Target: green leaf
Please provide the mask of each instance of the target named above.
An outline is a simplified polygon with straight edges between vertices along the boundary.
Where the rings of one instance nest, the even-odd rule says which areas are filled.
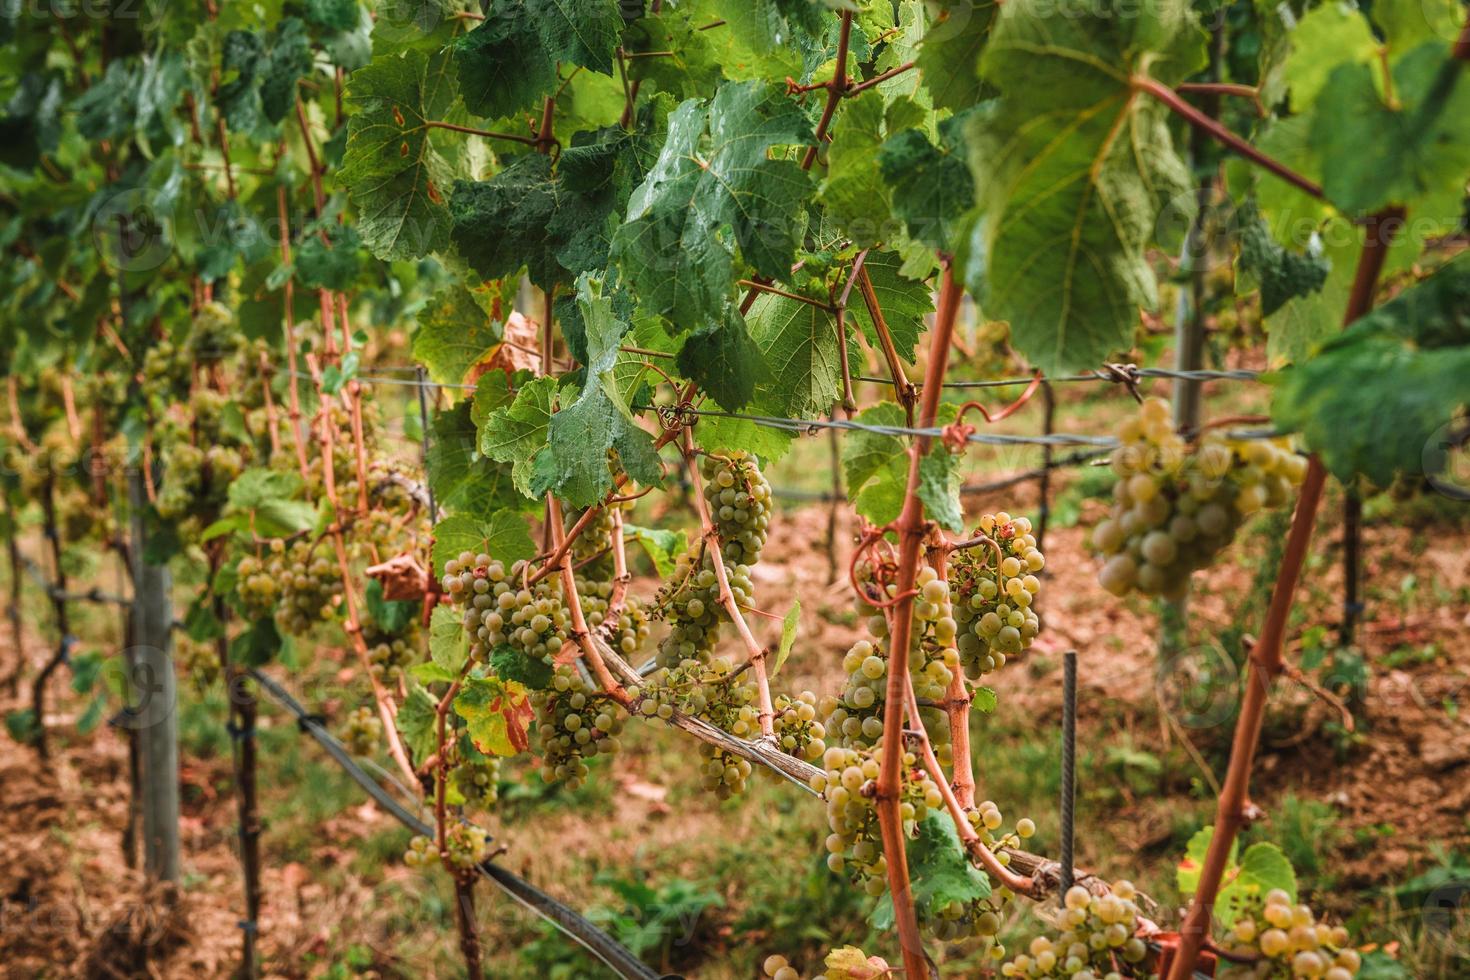
[[[966,162],[963,129],[972,112],[966,111],[944,120],[939,126],[940,140],[936,147],[920,129],[908,129],[889,138],[879,150],[878,160],[884,180],[891,189],[893,213],[904,221],[909,235],[916,240],[947,253],[955,253],[964,220],[974,205],[974,183]]]
[[[1213,826],[1207,826],[1196,832],[1191,838],[1186,847],[1186,854],[1176,869],[1176,884],[1181,895],[1192,897],[1196,892],[1207,853],[1213,834]],[[1238,839],[1233,841],[1226,862],[1227,868],[1234,867],[1238,849]]]
[[[1260,288],[1262,316],[1270,316],[1290,300],[1320,291],[1329,274],[1331,263],[1320,251],[1303,253],[1290,251],[1277,242],[1251,201],[1236,215],[1240,226],[1237,289],[1241,291]]]
[[[616,0],[501,0],[488,9],[485,21],[454,44],[456,66],[467,109],[490,118],[511,116],[554,91],[556,86],[558,61],[610,75],[623,24]]]
[[[423,687],[416,683],[410,686],[409,693],[400,706],[395,723],[405,746],[414,759],[422,761],[427,759],[437,751],[438,745],[436,715],[437,700]]]
[[[788,452],[796,434],[787,430],[759,424],[751,420],[704,416],[695,430],[695,440],[702,449],[709,452],[739,450],[749,452],[768,462],[779,459]]]
[[[1348,64],[1335,68],[1317,101],[1310,136],[1321,161],[1323,189],[1329,199],[1349,213],[1373,213],[1391,204],[1406,205],[1414,216],[1436,221],[1455,221],[1461,216],[1466,174],[1470,169],[1470,141],[1464,140],[1463,121],[1470,116],[1470,83],[1465,82],[1460,64],[1451,57],[1448,42],[1431,40],[1394,62],[1392,99],[1378,87],[1381,70],[1370,64]]]
[[[507,567],[516,561],[529,559],[535,556],[538,550],[531,538],[524,517],[513,510],[501,510],[483,520],[466,516],[456,515],[441,520],[434,528],[435,541],[431,557],[434,575],[443,576],[445,562],[464,552],[489,554],[492,558],[502,561]]]
[[[252,530],[261,537],[286,537],[311,528],[315,522],[314,508],[308,503],[294,498],[301,490],[301,479],[293,472],[256,467],[243,471],[231,484],[227,493],[227,517],[210,529],[216,533],[236,531],[245,532]]]
[[[771,379],[759,387],[758,406],[768,414],[793,418],[808,418],[827,413],[841,391],[841,363],[835,317],[825,309],[772,294],[763,293],[752,306],[747,320],[753,339],[763,354]]]
[[[889,234],[892,208],[891,193],[879,170],[878,153],[885,137],[885,104],[880,95],[869,93],[843,101],[832,125],[832,141],[827,150],[827,171],[817,196],[825,209],[827,221],[843,232],[860,247],[874,247]]]
[[[1289,88],[1291,108],[1298,113],[1308,112],[1327,85],[1329,77],[1339,65],[1356,62],[1369,63],[1377,58],[1380,46],[1362,12],[1350,3],[1326,3],[1307,11],[1288,36],[1292,51],[1284,66],[1283,77]]]
[[[588,356],[587,383],[574,402],[552,415],[547,426],[547,446],[535,459],[531,489],[536,495],[552,492],[573,506],[584,508],[600,501],[614,484],[608,464],[608,450],[616,450],[623,469],[639,484],[660,485],[661,471],[652,436],[635,423],[613,376],[621,339],[629,326],[614,315],[611,297],[603,295],[601,282],[585,275],[578,281],[578,304],[585,330]]]
[[[677,355],[676,364],[682,376],[692,381],[726,411],[738,411],[750,402],[758,385],[770,379],[770,374],[761,351],[751,337],[744,318],[732,305],[720,319],[711,321],[690,335]]]
[[[474,404],[463,401],[450,409],[438,412],[432,420],[426,469],[430,487],[438,503],[463,515],[484,518],[502,509],[526,507],[528,501],[514,482],[514,468],[511,464],[485,458],[477,445],[479,434],[473,418]],[[481,394],[496,389],[506,393],[505,373],[496,371],[481,378],[477,388],[477,405]],[[505,405],[511,401],[507,395]]]
[[[448,606],[438,605],[434,609],[430,619],[430,653],[432,662],[450,676],[451,680],[458,677],[468,657],[467,639],[461,616]]]
[[[942,0],[930,6],[938,11],[933,23],[924,35],[916,62],[923,84],[928,91],[935,107],[959,111],[977,104],[986,93],[980,75],[980,56],[992,31],[999,3],[994,0]]]
[[[231,31],[223,41],[221,71],[224,76],[236,75],[219,86],[219,102],[231,131],[257,133],[278,124],[295,105],[298,79],[312,70],[312,57],[305,24],[298,18],[286,17],[270,32]]]
[[[944,529],[957,533],[965,531],[964,515],[959,493],[961,480],[957,459],[940,440],[934,440],[929,451],[919,462],[919,482],[916,492],[925,509],[925,514],[934,520]]]
[[[370,579],[364,590],[365,606],[372,622],[381,632],[391,634],[398,633],[405,629],[418,612],[419,604],[413,601],[387,600],[384,595],[382,583],[377,579]]]
[[[972,696],[972,708],[986,714],[993,713],[998,703],[997,693],[991,688],[982,686],[974,688]]]
[[[432,661],[427,661],[415,664],[409,667],[407,673],[410,678],[422,684],[429,684],[438,682],[447,683],[453,683],[458,677],[458,672],[452,672]]]
[[[1296,877],[1289,861],[1279,847],[1269,842],[1257,842],[1246,849],[1241,856],[1238,867],[1227,869],[1223,885],[1218,893],[1214,912],[1224,928],[1228,928],[1242,915],[1258,913],[1263,906],[1266,894],[1277,888],[1288,893],[1294,903],[1297,897]]]
[[[901,509],[907,479],[908,457],[902,440],[892,436],[865,430],[854,430],[845,437],[842,446],[842,464],[847,491],[858,513],[874,524],[883,525],[894,519]],[[905,426],[907,422],[903,409],[895,403],[885,401],[869,407],[857,415],[856,421],[867,426]]]
[[[533,496],[531,485],[534,457],[546,446],[553,398],[557,382],[553,377],[537,378],[521,388],[510,405],[491,412],[480,426],[479,449],[485,456],[500,462],[512,464],[512,474],[516,488],[525,496]]]
[[[366,246],[381,260],[416,259],[446,245],[450,225],[449,210],[441,194],[451,178],[449,165],[431,144],[429,123],[443,118],[454,98],[453,85],[448,73],[449,55],[409,49],[397,55],[377,58],[352,74],[344,98],[353,108],[342,166],[337,175],[357,210],[356,228]]]
[[[514,681],[504,681],[497,677],[472,676],[466,679],[453,704],[454,711],[465,720],[467,731],[476,748],[487,755],[513,756],[529,748],[528,726],[534,714],[526,689]]]
[[[787,276],[805,227],[805,203],[813,188],[810,176],[792,159],[771,156],[772,147],[807,144],[811,138],[810,122],[779,85],[755,81],[724,84],[708,107],[695,100],[686,101],[669,117],[666,141],[648,176],[629,199],[626,223],[617,230],[612,253],[645,308],[681,323],[699,323],[720,315],[731,298],[737,256],[759,273],[774,279]]]
[[[1428,278],[1362,318],[1323,345],[1315,356],[1278,375],[1271,411],[1277,426],[1300,433],[1332,473],[1344,481],[1359,473],[1381,486],[1389,485],[1397,473],[1425,473],[1433,479],[1447,458],[1438,445],[1439,431],[1449,426],[1470,397],[1464,378],[1470,375],[1470,257],[1461,256]]]
[[[988,898],[992,890],[988,876],[970,863],[949,816],[941,811],[931,811],[918,823],[915,837],[907,846],[915,907],[923,921],[939,920],[942,910],[953,902],[965,905]],[[893,918],[891,896],[885,894],[869,919],[879,929],[891,929]]]
[[[625,524],[623,528],[625,540],[637,541],[654,565],[660,578],[669,578],[673,573],[677,556],[681,555],[688,550],[687,536],[683,530],[655,529]]]
[[[770,677],[774,678],[779,672],[789,655],[797,637],[801,610],[800,601],[794,599],[791,606],[783,618],[780,640],[770,672]]]
[[[231,661],[251,667],[258,667],[266,664],[282,650],[286,642],[279,632],[274,619],[270,615],[257,620],[246,630],[236,635],[230,643],[229,654]]]
[[[878,301],[878,305],[898,353],[906,361],[913,363],[918,339],[925,329],[926,316],[934,311],[933,295],[927,283],[910,278],[903,273],[903,257],[895,252],[870,251],[863,262]],[[872,346],[879,347],[879,339],[866,305],[856,298],[849,301],[849,315],[861,328]]]
[[[1035,366],[1050,374],[1094,366],[1133,341],[1141,307],[1157,306],[1157,287],[1146,249],[1161,237],[1157,224],[1169,203],[1187,216],[1194,198],[1188,171],[1173,149],[1167,108],[1134,90],[1133,77],[1144,74],[1168,85],[1184,79],[1205,63],[1203,37],[1184,0],[1168,0],[1122,11],[1118,0],[1096,4],[1078,0],[1021,0],[1005,3],[981,62],[982,73],[1002,94],[973,117],[968,134],[972,170],[981,189],[980,217],[971,240],[966,275],[989,316],[1010,321],[1012,343]]]
[[[553,668],[540,659],[533,659],[506,644],[493,650],[490,657],[490,665],[497,676],[505,680],[517,682],[532,690],[544,690],[550,686],[553,674]]]
[[[360,239],[353,226],[328,221],[321,227],[330,241],[324,242],[319,234],[308,234],[300,244],[294,257],[294,273],[299,283],[309,291],[322,288],[340,291],[351,288],[362,268],[359,251]]]
[[[457,283],[440,289],[417,314],[417,327],[413,336],[412,352],[414,359],[424,365],[431,379],[442,384],[461,384],[471,368],[492,352],[501,339],[500,332],[469,290]]]

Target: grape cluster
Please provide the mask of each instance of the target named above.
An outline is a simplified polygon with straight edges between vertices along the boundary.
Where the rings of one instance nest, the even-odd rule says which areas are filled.
[[[1125,423],[1121,432],[1122,444],[1112,457],[1112,467],[1117,476],[1111,513],[1092,530],[1092,549],[1105,559],[1098,580],[1111,593],[1121,596],[1132,590],[1176,599],[1184,594],[1190,573],[1206,565],[1230,543],[1240,525],[1260,508],[1285,504],[1305,476],[1306,462],[1283,440],[1229,440],[1215,433],[1206,433],[1193,453],[1170,426],[1168,402],[1152,399],[1141,404],[1138,416]]]
[[[646,678],[643,687],[630,690],[643,717],[670,720],[675,711],[704,720],[739,737],[750,738],[759,732],[759,714],[756,688],[727,658],[719,657],[707,662],[690,657],[674,668],[660,667]],[[701,743],[700,749],[704,758],[700,771],[704,787],[723,800],[742,791],[751,771],[750,762],[707,743]]]
[[[280,596],[280,586],[265,560],[255,555],[245,555],[237,563],[235,589],[241,608],[250,619],[257,619],[270,614],[275,610]]]
[[[1073,980],[1120,980],[1125,969],[1132,976],[1132,965],[1142,963],[1148,948],[1135,934],[1139,911],[1135,901],[1136,891],[1130,882],[1120,881],[1112,885],[1109,895],[1096,896],[1080,885],[1073,886],[1064,897],[1065,906],[1058,919],[1059,933],[1055,938],[1040,935],[1031,941],[1026,952],[1018,954],[1000,967],[1002,977],[1067,977]]]
[[[498,802],[498,790],[500,775],[500,760],[493,756],[482,756],[475,759],[461,759],[451,771],[451,783],[467,805],[489,810]]]
[[[782,750],[788,754],[813,762],[823,756],[826,748],[825,738],[826,730],[822,722],[817,720],[817,697],[812,691],[802,691],[799,695],[780,694],[775,697],[773,706],[774,710],[773,725],[776,738]]]
[[[819,703],[819,715],[825,720],[828,731],[837,733],[842,747],[871,747],[882,737],[889,668],[887,645],[888,623],[885,616],[864,605],[871,640],[860,640],[849,649],[842,664],[849,677],[840,698],[828,696]],[[952,613],[949,584],[930,566],[921,567],[916,583],[920,593],[915,598],[907,666],[916,697],[931,702],[943,701],[961,658],[955,646],[957,625]],[[920,708],[920,721],[924,725],[941,763],[949,764],[952,752],[948,722],[941,709],[925,706]]]
[[[993,548],[986,543],[954,553],[947,568],[950,588],[957,598],[955,616],[959,626],[957,646],[966,675],[974,679],[1002,667],[1007,657],[1030,647],[1041,626],[1032,606],[1041,584],[1036,574],[1044,567],[1044,557],[1038,549],[1029,520],[1002,512],[983,516],[975,529],[995,543]]]
[[[383,733],[382,722],[371,708],[362,706],[354,709],[348,716],[343,728],[342,741],[354,754],[362,756],[372,755],[378,745]]]
[[[647,615],[634,597],[625,595],[622,609],[615,623],[607,621],[607,612],[614,583],[577,576],[576,587],[584,617],[590,629],[603,635],[612,647],[625,658],[632,658],[642,649],[651,633]]]
[[[409,846],[403,857],[404,862],[408,867],[417,869],[431,866],[438,856],[434,847],[434,843],[428,836],[416,835],[410,839]]]
[[[446,846],[448,862],[453,868],[464,870],[473,869],[488,858],[490,850],[490,840],[487,831],[480,826],[466,822],[460,822],[448,828],[446,836]]]
[[[831,747],[824,752],[822,774],[813,777],[812,787],[827,800],[830,833],[826,840],[828,867],[835,873],[848,873],[851,880],[870,896],[879,896],[885,889],[886,861],[882,850],[874,789],[881,770],[881,748],[880,744],[870,749]],[[917,758],[911,751],[902,754],[900,809],[905,834],[909,834],[929,810],[942,807],[943,799],[940,790],[924,770],[917,768]]]
[[[56,506],[59,529],[64,541],[75,542],[86,540],[99,531],[99,536],[105,536],[110,527],[109,512],[95,506],[90,496],[82,490],[73,488],[58,495]]]
[[[800,980],[800,973],[790,965],[786,957],[778,954],[774,954],[765,958],[763,965],[764,976],[773,980]]]
[[[770,506],[771,488],[751,454],[736,451],[726,456],[707,455],[701,459],[701,471],[705,481],[704,492],[722,544],[722,552],[727,562],[750,566],[757,562],[766,542],[771,514]]]
[[[1226,980],[1294,980],[1298,978],[1322,978],[1326,980],[1351,980],[1361,967],[1361,955],[1348,945],[1348,931],[1341,926],[1331,927],[1316,921],[1313,911],[1306,905],[1293,905],[1289,893],[1276,888],[1267,894],[1258,916],[1245,916],[1236,920],[1227,939],[1227,950],[1247,958],[1259,958],[1248,964],[1222,962],[1219,975]]]
[[[385,684],[396,682],[415,661],[419,646],[417,623],[411,623],[407,629],[397,634],[386,633],[371,625],[364,625],[364,639],[367,646],[370,668],[376,678]]]
[[[565,639],[569,619],[561,601],[557,576],[549,576],[533,585],[526,586],[528,565],[520,560],[507,570],[502,562],[466,551],[447,562],[441,586],[452,602],[463,610],[464,625],[471,637],[470,656],[484,662],[497,647],[508,645],[523,656],[550,665]]]
[[[218,302],[206,302],[194,313],[185,345],[185,353],[194,361],[201,363],[213,363],[221,361],[240,350],[242,346],[243,335],[238,331],[234,315],[229,308]]]
[[[218,652],[211,644],[194,641],[182,632],[177,635],[173,652],[174,660],[180,674],[190,678],[197,690],[203,691],[219,679],[221,666]]]
[[[183,400],[187,395],[192,381],[191,358],[189,353],[165,338],[148,349],[144,356],[142,367],[142,389],[157,413],[161,412],[168,404]]]
[[[619,748],[617,736],[622,730],[625,717],[616,704],[604,695],[571,664],[559,664],[554,671],[549,689],[533,692],[531,697],[536,719],[537,746],[541,754],[541,775],[545,782],[563,782],[569,788],[579,787],[589,772],[585,759],[601,754],[611,754]]]
[[[167,442],[161,455],[163,478],[156,502],[158,513],[166,519],[177,521],[193,516],[204,515],[212,518],[226,500],[229,486],[244,469],[244,460],[239,450],[230,446],[212,445],[203,450],[181,439]]]
[[[280,595],[276,608],[276,621],[285,632],[292,635],[304,635],[315,625],[328,620],[333,616],[341,584],[339,569],[335,561],[322,549],[317,548],[308,539],[300,539],[287,546],[282,540],[272,540],[266,566],[267,574],[276,582]]]

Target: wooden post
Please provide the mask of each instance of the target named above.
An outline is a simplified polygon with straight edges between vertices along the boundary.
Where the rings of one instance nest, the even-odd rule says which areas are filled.
[[[149,564],[145,557],[146,539],[144,516],[146,501],[142,471],[135,466],[129,473],[135,591],[130,652],[135,665],[130,680],[135,701],[129,708],[128,724],[133,725],[139,739],[141,802],[145,875],[154,880],[177,883],[179,879],[179,776],[177,734],[177,690],[171,651],[172,608],[170,598],[170,576],[166,566]]]

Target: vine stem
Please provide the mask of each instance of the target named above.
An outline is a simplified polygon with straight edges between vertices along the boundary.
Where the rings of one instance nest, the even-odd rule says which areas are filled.
[[[682,450],[691,483],[691,493],[706,542],[705,553],[709,558],[719,587],[719,599],[746,648],[757,686],[759,721],[762,738],[774,739],[774,712],[765,660],[766,656],[765,648],[756,640],[733,594],[723,556],[719,536],[702,489],[702,483],[691,431],[685,428],[682,437]]]
[[[411,785],[418,784],[415,772],[396,728],[396,709],[389,693],[371,669],[371,659],[362,631],[340,515],[340,506],[335,484],[333,427],[330,410],[330,400],[325,393],[320,365],[314,355],[307,354],[307,364],[318,393],[319,407],[318,413],[319,437],[322,453],[324,490],[333,511],[333,522],[328,530],[337,559],[346,613],[344,628],[371,684],[380,719],[383,723],[390,754]]]
[[[608,624],[616,624],[625,606],[627,591],[631,578],[627,563],[623,515],[622,508],[614,506],[609,512],[612,527],[611,532],[611,552],[614,570],[611,594],[608,601],[604,622]]]
[[[1169,980],[1188,980],[1211,928],[1213,910],[1232,846],[1247,817],[1249,780],[1263,724],[1266,705],[1273,679],[1283,670],[1282,649],[1293,597],[1305,559],[1327,476],[1318,456],[1312,456],[1303,482],[1260,640],[1250,651],[1248,671],[1223,790],[1218,798],[1215,824],[1197,888],[1180,931],[1180,943],[1168,975]],[[1393,234],[1402,222],[1403,210],[1394,208],[1369,218],[1366,238],[1360,255],[1344,319],[1348,326],[1372,309],[1373,299]]]
[[[1321,199],[1325,194],[1320,186],[1252,145],[1203,112],[1186,102],[1175,90],[1164,84],[1146,76],[1133,76],[1131,83],[1135,90],[1147,93],[1197,128],[1209,134],[1229,149],[1269,171],[1311,196]]]
[[[630,701],[629,695],[611,673],[589,630],[576,588],[575,573],[568,550],[561,547],[565,540],[562,524],[562,513],[560,505],[553,494],[547,493],[547,517],[553,540],[561,554],[559,567],[563,586],[563,600],[570,616],[573,638],[599,684],[609,696],[626,707]]]
[[[823,111],[815,131],[813,143],[806,151],[801,162],[802,169],[809,169],[814,163],[838,105],[848,89],[847,68],[852,22],[852,11],[845,10],[840,13],[841,20],[835,68],[833,76],[826,86],[828,92]]]
[[[41,497],[44,533],[49,542],[53,561],[52,603],[59,637],[56,649],[35,678],[32,689],[32,708],[37,750],[42,762],[50,759],[49,745],[44,720],[44,701],[47,682],[66,657],[71,645],[69,614],[66,597],[67,577],[62,558],[62,544],[56,516],[55,499],[55,479],[53,475],[47,475]]]
[[[917,401],[917,393],[913,384],[907,379],[902,362],[883,313],[874,287],[865,265],[857,271],[858,286],[880,342],[880,347],[892,378],[896,397],[905,410],[907,423],[912,426],[914,409]]]
[[[918,491],[921,461],[931,446],[932,436],[919,436],[909,448],[909,465],[903,507],[893,527],[899,538],[897,597],[905,597],[894,606],[890,628],[889,671],[885,696],[883,747],[876,803],[897,927],[899,933],[906,976],[913,978],[928,977],[928,969],[913,902],[900,810],[904,719],[908,697],[909,677],[906,668],[913,618],[913,597],[922,547],[928,526]],[[920,427],[927,429],[935,424],[962,288],[954,277],[951,259],[944,256],[936,317],[931,333],[929,355],[919,409]]]
[[[963,811],[975,809],[975,781],[970,741],[969,722],[972,696],[965,682],[963,668],[958,666],[954,669],[946,694],[944,709],[946,713],[951,738],[953,779],[951,783],[953,795]],[[948,557],[952,549],[944,548],[931,551],[930,563],[942,581],[947,580]],[[911,703],[910,709],[917,719],[917,712]],[[943,778],[936,777],[941,783]]]
[[[288,369],[288,415],[292,424],[298,467],[304,483],[308,481],[309,467],[298,387],[298,370],[294,323],[294,294],[292,281],[289,275],[283,285],[283,292],[285,309],[283,327],[287,350]],[[285,185],[277,185],[277,203],[281,237],[280,244],[283,265],[289,267],[292,261],[291,254],[288,207]]]

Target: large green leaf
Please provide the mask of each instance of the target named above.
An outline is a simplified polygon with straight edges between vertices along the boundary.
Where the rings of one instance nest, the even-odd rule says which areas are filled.
[[[344,98],[356,110],[349,121],[346,148],[338,180],[346,187],[358,213],[357,228],[364,243],[380,260],[416,259],[447,244],[450,213],[442,193],[452,176],[449,165],[430,142],[430,123],[442,119],[454,98],[448,55],[409,49],[397,55],[381,57],[352,74]]]
[[[939,125],[940,139],[936,146],[921,129],[911,128],[890,137],[880,148],[878,159],[883,178],[891,189],[893,213],[905,223],[908,234],[917,241],[950,254],[956,252],[957,239],[974,204],[974,183],[965,159],[964,127],[971,112],[967,111],[948,118]]]
[[[1300,432],[1330,471],[1345,481],[1358,473],[1384,487],[1399,473],[1422,473],[1434,478],[1446,457],[1438,440],[1470,398],[1470,257],[1461,257],[1353,324],[1344,333],[1324,344],[1315,356],[1279,375],[1271,412],[1278,426]]]
[[[990,35],[1000,4],[994,0],[941,0],[930,5],[935,11],[932,24],[924,35],[916,61],[922,80],[936,107],[957,110],[969,108],[981,100],[984,93],[980,70],[980,56]]]
[[[1174,150],[1165,107],[1135,89],[1133,77],[1144,74],[1170,85],[1196,71],[1204,62],[1203,35],[1183,0],[1165,0],[1140,7],[1117,0],[1097,4],[1080,0],[1020,0],[1005,3],[981,61],[982,74],[1000,90],[1000,98],[977,113],[969,129],[972,169],[981,192],[982,215],[973,235],[967,278],[991,316],[1010,321],[1012,344],[1047,374],[1096,365],[1114,351],[1131,345],[1141,308],[1157,305],[1156,281],[1145,250],[1160,238],[1159,215],[1172,201],[1187,215],[1193,200],[1188,171]]]
[[[892,252],[869,251],[863,263],[885,322],[900,357],[911,363],[914,359],[917,342],[925,327],[925,319],[934,309],[932,293],[927,283],[907,277],[903,271],[904,257]],[[855,292],[849,302],[849,316],[861,327],[870,344],[877,348],[879,340],[868,309]]]
[[[655,164],[629,201],[627,220],[614,237],[613,254],[644,307],[684,325],[718,319],[732,297],[737,256],[759,273],[773,279],[787,276],[805,225],[805,203],[814,185],[794,160],[770,155],[772,147],[807,143],[811,138],[810,122],[779,85],[754,81],[723,84],[710,105],[688,100],[669,116],[667,138]]]
[[[952,902],[963,906],[982,901],[991,895],[991,885],[987,874],[971,864],[950,818],[942,811],[931,811],[918,824],[915,838],[907,845],[916,911],[924,921],[937,921]],[[892,929],[893,923],[892,896],[885,895],[874,910],[870,921],[879,929]]]
[[[514,467],[510,461],[488,458],[480,452],[472,402],[462,401],[451,408],[440,411],[433,416],[430,429],[426,471],[429,486],[439,505],[456,513],[483,518],[501,509],[524,507],[527,503],[524,494],[516,484]],[[498,384],[505,393],[505,375],[501,372],[492,372],[481,379],[480,390],[485,391]],[[507,393],[499,404],[509,405],[511,400]]]
[[[432,555],[433,573],[442,576],[445,562],[463,553],[486,554],[508,565],[534,557],[536,549],[529,534],[524,516],[512,510],[501,510],[482,520],[462,515],[451,516],[440,521],[434,528],[435,541]]]
[[[500,342],[500,332],[469,290],[458,284],[452,284],[438,291],[418,313],[412,348],[414,359],[423,364],[432,380],[444,384],[457,384],[463,382],[469,369],[478,363]]]
[[[270,31],[232,31],[224,38],[221,69],[224,76],[235,75],[218,87],[219,103],[231,130],[252,133],[268,130],[294,109],[299,78],[312,70],[312,57],[305,24],[299,18],[287,17]]]
[[[486,415],[480,427],[479,449],[487,457],[513,466],[512,472],[516,487],[527,496],[532,496],[531,483],[534,458],[547,443],[547,435],[556,383],[554,378],[537,378],[520,388],[511,403],[498,408]]]

